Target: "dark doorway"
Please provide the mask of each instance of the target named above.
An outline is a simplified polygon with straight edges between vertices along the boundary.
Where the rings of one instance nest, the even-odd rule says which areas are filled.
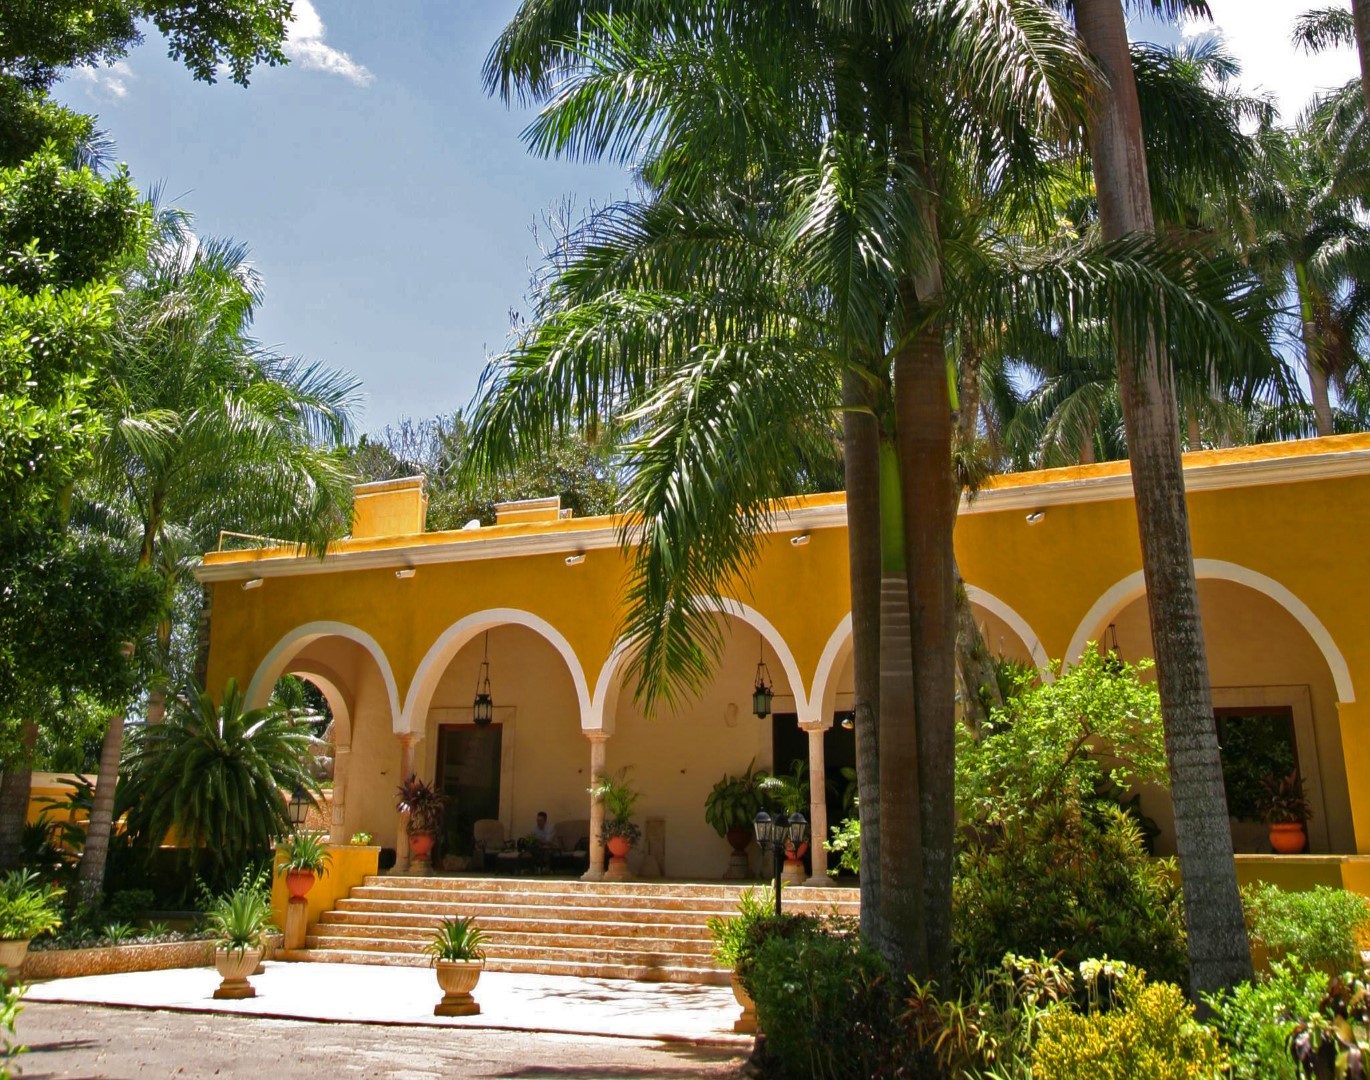
[[[1263,781],[1270,776],[1286,777],[1299,766],[1292,708],[1286,706],[1220,707],[1215,712],[1224,782],[1230,816],[1238,821],[1262,821],[1259,807],[1264,793]]]
[[[470,856],[473,848],[473,825],[477,820],[500,817],[500,778],[502,754],[502,724],[495,723],[484,727],[473,725],[440,725],[439,734],[436,785],[448,798],[442,840],[444,852]]]
[[[824,736],[824,757],[826,780],[825,800],[829,826],[835,826],[848,815],[846,797],[849,783],[853,783],[856,760],[855,729],[842,726],[854,716],[849,712],[834,713],[833,723]],[[795,760],[802,761],[807,769],[809,765],[808,734],[799,728],[796,713],[772,714],[772,728],[773,772],[784,775],[792,775]],[[849,775],[843,775],[843,768],[853,770]],[[807,806],[803,812],[809,816]]]

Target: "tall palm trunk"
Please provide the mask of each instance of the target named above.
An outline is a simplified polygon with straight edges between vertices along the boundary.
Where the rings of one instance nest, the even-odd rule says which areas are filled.
[[[1334,434],[1327,375],[1321,363],[1315,309],[1315,300],[1306,265],[1300,260],[1295,265],[1295,279],[1300,312],[1301,330],[1305,367],[1310,386],[1310,394],[1318,435],[1323,437]]]
[[[880,584],[879,668],[880,885],[879,945],[885,957],[897,970],[927,975],[927,946],[924,889],[923,833],[913,655],[899,458],[895,442],[882,437],[880,448],[881,575]]]
[[[1118,348],[1118,374],[1131,466],[1166,741],[1191,964],[1191,988],[1195,995],[1218,990],[1252,975],[1250,953],[1237,884],[1189,536],[1173,372],[1166,356],[1154,347],[1140,357]],[[1089,135],[1104,241],[1154,232],[1140,114],[1121,0],[1076,0],[1078,31],[1108,79],[1109,90],[1097,98]]]
[[[121,754],[125,722],[123,713],[112,715],[102,741],[97,781],[80,865],[78,891],[80,899],[86,903],[96,903],[101,897],[112,828],[114,797]]]
[[[1361,70],[1361,79],[1368,110],[1370,110],[1370,0],[1352,0],[1352,9]]]
[[[880,440],[874,393],[859,373],[849,369],[844,375],[844,461],[847,504],[855,698],[854,702],[859,812],[861,824],[860,923],[863,936],[878,947],[880,940],[880,795],[879,750],[881,613],[881,561]]]
[[[24,721],[21,729],[19,753],[4,765],[3,777],[0,777],[0,870],[7,871],[19,867],[22,861],[22,840],[30,800],[33,754],[38,734],[37,723],[31,719]]]

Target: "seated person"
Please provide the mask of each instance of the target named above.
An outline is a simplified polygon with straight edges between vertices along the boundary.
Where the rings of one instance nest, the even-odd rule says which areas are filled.
[[[536,816],[536,826],[529,835],[534,838],[542,845],[549,845],[553,842],[555,835],[554,829],[549,822],[546,811],[539,811]]]

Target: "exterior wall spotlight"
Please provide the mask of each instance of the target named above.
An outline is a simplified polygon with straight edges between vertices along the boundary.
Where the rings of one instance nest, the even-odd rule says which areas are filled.
[[[577,566],[583,563],[587,555],[583,552],[570,555],[565,558],[565,563],[568,567]]]
[[[1026,522],[1030,525],[1035,525],[1040,523],[1045,517],[1045,511],[1041,510],[1035,510],[1026,515]]]
[[[255,577],[245,580],[240,587],[244,590],[252,590],[261,587],[264,580],[260,577]]]

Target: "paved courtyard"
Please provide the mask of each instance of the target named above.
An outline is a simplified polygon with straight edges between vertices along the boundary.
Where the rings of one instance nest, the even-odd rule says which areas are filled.
[[[447,1027],[428,1028],[270,1019],[255,1016],[172,1012],[34,1002],[19,1017],[18,1036],[31,1049],[18,1060],[24,1080],[62,1080],[235,1077],[369,1077],[407,1080],[459,1077],[576,1080],[661,1077],[738,1078],[744,1051],[688,1043]]]

